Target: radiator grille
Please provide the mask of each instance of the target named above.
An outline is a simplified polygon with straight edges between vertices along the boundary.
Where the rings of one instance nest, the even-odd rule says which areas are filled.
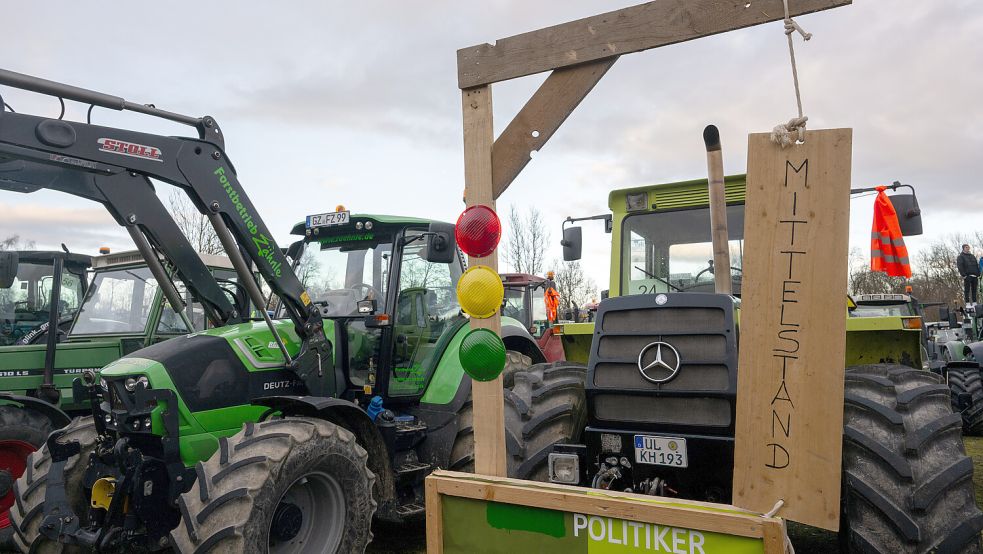
[[[654,295],[641,295],[607,300],[602,303],[597,322],[599,332],[591,352],[588,387],[593,405],[592,415],[597,421],[644,425],[654,424],[687,426],[732,427],[736,392],[737,341],[732,300],[728,296],[694,293],[667,294],[663,305],[656,304]],[[679,368],[674,377],[662,383],[653,382],[645,378],[639,368],[639,356],[644,350],[643,367],[653,361],[655,354],[650,345],[659,341],[677,350]],[[649,378],[662,379],[673,374],[668,369],[650,368],[645,371]],[[675,355],[663,346],[664,358],[671,367],[676,364]]]
[[[732,414],[730,402],[726,399],[710,398],[694,398],[606,395],[596,399],[595,404],[596,416],[598,420],[636,423],[727,427],[731,425]]]

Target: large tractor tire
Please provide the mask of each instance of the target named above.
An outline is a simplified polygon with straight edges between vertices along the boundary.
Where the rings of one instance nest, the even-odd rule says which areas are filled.
[[[41,535],[39,530],[43,517],[46,483],[51,464],[51,458],[46,445],[29,456],[25,472],[14,484],[15,503],[10,510],[10,518],[14,534],[13,541],[19,551],[43,554],[84,552],[80,547],[65,545],[50,541]],[[91,417],[77,418],[64,428],[65,433],[59,441],[65,443],[77,440],[82,448],[80,454],[68,460],[65,466],[65,487],[67,496],[76,514],[86,514],[89,507],[89,499],[81,492],[88,459],[95,448],[97,437],[95,426]]]
[[[542,481],[548,481],[548,454],[554,444],[578,442],[586,420],[586,402],[584,389],[587,367],[571,362],[537,363],[513,374],[513,385],[504,389],[507,468],[509,477]],[[458,433],[452,449],[450,469],[457,471],[474,472],[473,407],[470,400],[464,404],[459,416]]]
[[[981,372],[979,368],[947,368],[947,380],[950,391],[953,411],[961,414],[963,422],[963,431],[966,436],[983,436],[983,380],[981,380]],[[971,405],[964,410],[960,409],[959,400],[961,396],[969,394]]]
[[[516,372],[525,370],[534,364],[531,357],[517,351],[507,350],[506,364],[502,373],[504,388],[511,388],[514,383],[514,376]]]
[[[177,552],[184,554],[247,552],[306,554],[350,553],[363,552],[372,538],[371,525],[376,506],[372,493],[375,476],[367,467],[368,456],[351,432],[327,421],[303,417],[288,417],[259,423],[248,423],[235,436],[220,439],[220,448],[209,460],[196,465],[197,479],[191,490],[180,497],[181,523],[171,533],[172,545]]]
[[[16,549],[13,539],[14,532],[9,520],[9,511],[15,500],[13,486],[15,481],[23,475],[29,455],[41,447],[51,430],[51,421],[39,412],[22,407],[10,405],[0,406],[0,552]]]
[[[960,416],[952,413],[948,388],[937,374],[892,364],[879,364],[847,368],[845,387],[841,542],[843,552],[872,552],[898,554],[938,552],[981,552],[980,533],[983,528],[983,514],[976,506],[972,481],[973,461],[966,456],[961,437],[962,422]]]
[[[585,386],[587,368],[580,364],[566,361],[533,365],[526,371],[516,372],[512,389],[505,391],[505,421],[508,471],[509,475],[518,478],[546,482],[548,478],[548,456],[554,444],[579,442],[587,417]]]
[[[458,411],[457,418],[458,428],[453,445],[448,469],[455,471],[474,473],[473,409],[471,394]],[[515,372],[528,370],[532,365],[532,358],[517,351],[506,350],[506,363],[502,372],[503,388],[508,389],[513,387]]]

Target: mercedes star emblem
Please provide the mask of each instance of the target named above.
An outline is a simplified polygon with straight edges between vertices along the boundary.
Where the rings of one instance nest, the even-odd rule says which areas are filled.
[[[638,358],[638,366],[641,376],[652,383],[664,383],[674,378],[677,374],[681,365],[681,360],[678,352],[673,346],[668,343],[659,341],[655,341],[645,346],[640,352]],[[665,376],[660,378],[653,377],[650,372],[658,374],[659,372],[653,370],[660,370],[669,373]],[[647,363],[644,361],[647,353],[654,350],[655,354],[654,358]]]

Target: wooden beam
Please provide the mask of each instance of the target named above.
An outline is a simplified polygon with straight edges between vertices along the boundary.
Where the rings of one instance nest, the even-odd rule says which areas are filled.
[[[492,181],[493,120],[491,86],[482,86],[462,91],[462,101],[464,137],[465,183],[465,198],[467,206],[484,205],[495,208]],[[475,450],[475,469],[477,473],[496,476],[506,476],[506,461],[503,387],[502,376],[488,382],[472,381],[473,427]],[[496,313],[493,317],[485,319],[470,318],[471,329],[487,328],[501,335],[500,315]],[[469,257],[469,266],[486,265],[497,272],[497,251],[484,258]]]
[[[495,200],[501,195],[529,162],[532,151],[538,151],[553,135],[571,113],[607,72],[618,58],[614,57],[571,67],[555,70],[542,84],[495,142],[492,153],[492,167],[493,193]]]
[[[437,482],[427,478],[425,485],[426,528],[427,550],[427,554],[443,554],[443,522],[441,498],[437,490]]]
[[[658,0],[498,40],[495,45],[485,43],[458,50],[458,81],[461,89],[490,84],[519,77],[704,37],[724,32],[783,19],[784,15],[782,0]],[[851,0],[789,0],[790,15],[796,16],[851,4]]]

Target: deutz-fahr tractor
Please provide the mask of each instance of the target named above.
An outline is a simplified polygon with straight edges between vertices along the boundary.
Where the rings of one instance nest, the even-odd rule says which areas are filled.
[[[551,481],[622,491],[721,502],[731,501],[735,424],[740,299],[736,295],[714,294],[713,271],[727,271],[738,295],[742,278],[745,176],[725,178],[731,268],[713,268],[708,183],[702,180],[613,191],[608,202],[613,213],[610,298],[601,303],[592,335],[590,347],[587,384],[588,420],[583,443],[560,446],[549,456]],[[939,375],[920,369],[919,327],[905,335],[904,329],[890,330],[888,318],[849,318],[848,327],[843,439],[841,540],[844,552],[979,552],[983,515],[976,506],[971,478],[974,466],[962,446],[960,415],[952,413],[948,389]],[[572,257],[579,257],[579,227],[565,229],[565,248]],[[886,329],[895,335],[879,337]]]
[[[106,364],[141,348],[206,327],[200,306],[191,304],[190,292],[183,291],[191,308],[194,329],[190,329],[166,302],[160,287],[138,251],[126,251],[95,257],[58,253],[65,257],[61,291],[46,287],[42,292],[61,298],[61,303],[72,311],[68,323],[59,326],[58,342],[18,341],[27,343],[0,347],[0,551],[12,547],[13,530],[9,527],[8,510],[14,501],[12,483],[23,474],[28,455],[42,446],[49,433],[68,424],[73,417],[91,414],[87,398],[75,399],[71,383],[85,371],[97,371]],[[202,260],[218,279],[235,278],[229,259],[222,256],[202,255]],[[82,263],[78,265],[79,273],[69,269],[72,259],[84,259],[84,267],[93,266],[92,283],[84,297],[77,292],[87,280]],[[21,254],[18,258],[18,276],[38,271],[30,266],[38,258]]]
[[[263,316],[258,322],[245,317],[221,294],[209,295],[204,277],[187,282],[210,319],[223,325],[140,349],[74,382],[75,396],[90,398],[93,414],[52,433],[16,484],[11,518],[19,548],[56,549],[62,546],[105,552],[173,550],[180,552],[359,552],[370,540],[373,516],[403,522],[423,514],[422,480],[434,466],[468,471],[474,466],[470,380],[459,363],[458,349],[467,325],[453,291],[464,266],[451,225],[417,219],[351,214],[344,210],[312,215],[293,229],[302,238],[282,251],[242,187],[224,148],[224,137],[215,118],[184,116],[103,94],[1,70],[0,83],[108,108],[131,110],[193,126],[199,138],[179,138],[6,112],[0,113],[0,158],[27,164],[21,181],[46,184],[104,203],[137,242],[165,256],[180,274],[188,269],[162,229],[172,224],[122,208],[121,197],[153,190],[151,179],[179,187],[208,218],[236,270],[238,284]],[[505,394],[509,468],[511,475],[545,479],[547,454],[553,443],[578,440],[584,417],[583,366],[546,363],[524,326],[505,318],[502,330],[512,363],[522,364]],[[252,277],[252,266],[273,291],[270,303]],[[44,163],[52,179],[31,178]]]

